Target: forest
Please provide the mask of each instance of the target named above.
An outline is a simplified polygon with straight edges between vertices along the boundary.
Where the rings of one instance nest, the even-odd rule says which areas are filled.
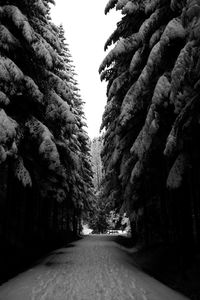
[[[101,124],[102,135],[91,141],[86,130],[86,119],[84,113],[84,105],[78,83],[72,57],[63,27],[54,25],[50,16],[50,6],[55,0],[0,0],[0,241],[0,264],[3,269],[4,257],[16,252],[16,256],[29,260],[28,255],[36,256],[76,238],[80,235],[83,221],[88,223],[99,232],[105,232],[109,225],[108,218],[127,216],[129,219],[133,244],[145,249],[161,245],[169,245],[178,253],[180,268],[185,272],[193,257],[199,255],[200,236],[200,101],[200,0],[109,0],[105,8],[105,14],[112,13],[112,9],[120,10],[123,16],[105,43],[104,50],[110,49],[99,67],[100,79],[107,82],[107,102]]]

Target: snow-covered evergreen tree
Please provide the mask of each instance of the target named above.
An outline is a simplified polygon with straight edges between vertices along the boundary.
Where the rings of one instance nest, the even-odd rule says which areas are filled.
[[[134,233],[139,235],[141,240],[151,241],[169,238],[173,240],[177,237],[182,242],[184,231],[186,239],[190,240],[195,237],[200,238],[199,231],[200,221],[198,215],[200,204],[197,196],[193,195],[192,190],[199,192],[198,184],[200,180],[199,171],[199,129],[198,120],[200,111],[198,106],[199,90],[199,33],[200,7],[198,1],[152,0],[144,1],[130,0],[125,1],[117,0],[108,2],[105,10],[106,14],[113,7],[122,11],[123,16],[116,29],[105,44],[105,49],[113,43],[115,44],[111,51],[107,54],[100,67],[101,79],[108,80],[107,93],[108,100],[103,117],[102,128],[106,129],[102,156],[107,178],[104,189],[108,196],[114,198],[115,205],[128,212]],[[191,217],[195,215],[195,230],[192,232]],[[174,199],[174,205],[171,204],[170,199]],[[182,199],[180,204],[178,198]]]
[[[85,116],[83,110],[83,102],[80,96],[79,91],[78,83],[76,77],[75,69],[70,51],[64,35],[64,30],[62,25],[60,25],[59,30],[59,37],[61,44],[62,51],[61,55],[65,63],[65,74],[68,74],[63,79],[69,88],[72,97],[71,98],[70,106],[73,113],[75,117],[75,125],[71,128],[72,130],[70,138],[70,147],[72,151],[73,155],[74,166],[73,171],[73,177],[71,177],[71,198],[74,206],[79,214],[80,214],[82,210],[86,210],[90,207],[88,199],[92,193],[92,172],[90,162],[90,156],[89,139],[85,129],[86,125],[85,120]]]
[[[22,1],[7,0],[0,3],[0,63],[1,67],[0,94],[0,159],[1,167],[7,175],[1,188],[4,188],[3,207],[10,207],[15,206],[17,196],[26,200],[29,204],[21,203],[15,214],[7,209],[8,213],[6,223],[8,224],[7,233],[1,233],[15,236],[15,239],[23,240],[24,229],[27,225],[27,235],[40,235],[41,240],[52,236],[52,232],[59,231],[64,226],[66,230],[77,231],[77,223],[82,209],[87,208],[87,196],[90,192],[92,174],[89,159],[88,137],[84,129],[84,117],[82,103],[72,67],[70,54],[64,42],[64,32],[62,27],[58,28],[51,22],[49,15],[49,3],[55,2],[46,0]],[[19,219],[23,220],[18,227],[13,225]],[[27,222],[26,213],[30,217]],[[13,243],[18,244],[14,239]]]

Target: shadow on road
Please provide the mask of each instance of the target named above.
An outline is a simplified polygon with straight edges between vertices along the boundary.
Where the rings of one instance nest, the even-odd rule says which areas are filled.
[[[44,247],[43,244],[40,248],[38,245],[34,245],[34,246],[21,249],[17,249],[13,247],[4,247],[1,244],[0,253],[0,285],[22,272],[39,264],[44,264],[45,257],[49,255],[57,255],[66,254],[64,249],[72,248],[76,246],[72,243],[83,238],[81,236],[77,236],[70,239],[64,242],[55,244],[51,244]],[[61,248],[57,252],[55,250]]]

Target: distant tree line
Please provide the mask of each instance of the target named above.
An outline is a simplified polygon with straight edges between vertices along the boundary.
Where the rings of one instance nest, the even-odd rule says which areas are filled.
[[[101,196],[101,184],[103,175],[102,172],[101,152],[102,148],[102,136],[97,136],[99,137],[95,137],[90,140],[90,146],[91,164],[93,175],[93,193],[90,198],[89,200],[90,204],[90,208],[85,216],[84,220],[93,231],[93,233],[103,233],[105,232],[108,225],[107,220],[107,216],[108,210],[107,210],[104,202]]]
[[[94,190],[93,194],[90,199],[90,209],[87,214],[87,218],[85,220],[88,224],[91,229],[93,229],[93,233],[106,233],[110,229],[124,229],[128,228],[128,223],[124,214],[120,214],[118,209],[114,206],[116,205],[110,201],[105,197],[104,192],[103,185],[104,187],[104,181],[106,177],[103,171],[103,169],[101,157],[101,153],[103,145],[103,136],[93,138],[90,142],[91,154],[91,160],[93,175],[93,182]]]
[[[183,255],[188,254],[195,244],[199,244],[200,238],[200,122],[200,29],[200,2],[196,0],[144,0],[140,1],[120,0],[110,0],[105,9],[106,14],[113,8],[122,11],[123,17],[117,24],[116,29],[107,40],[105,47],[115,44],[103,61],[99,70],[102,80],[107,80],[107,104],[104,112],[102,126],[105,130],[102,157],[105,174],[103,189],[104,197],[122,212],[128,213],[131,224],[133,238],[144,245],[151,245],[159,242],[177,245]]]
[[[83,102],[80,97],[78,85],[72,59],[68,45],[65,40],[63,26],[57,27],[51,22],[49,10],[53,0],[19,0],[1,0],[0,5],[0,146],[0,235],[1,247],[12,247],[16,249],[21,249],[46,246],[76,236],[80,231],[82,213],[89,208],[88,198],[91,193],[92,179],[92,172],[90,162],[90,152],[88,136],[85,130],[85,119],[83,111]]]
[[[102,140],[103,140],[102,136],[98,136],[100,137],[95,137],[91,140],[90,144],[91,150],[91,162],[93,174],[93,182],[94,188],[96,191],[100,190],[102,178],[103,177],[102,170],[101,152],[102,148]]]

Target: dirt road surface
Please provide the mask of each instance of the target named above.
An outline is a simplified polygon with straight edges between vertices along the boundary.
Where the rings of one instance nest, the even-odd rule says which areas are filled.
[[[177,293],[136,268],[132,262],[124,247],[116,243],[112,236],[96,235],[91,235],[53,252],[34,267],[22,273],[0,286],[0,300],[183,300],[187,298]]]

